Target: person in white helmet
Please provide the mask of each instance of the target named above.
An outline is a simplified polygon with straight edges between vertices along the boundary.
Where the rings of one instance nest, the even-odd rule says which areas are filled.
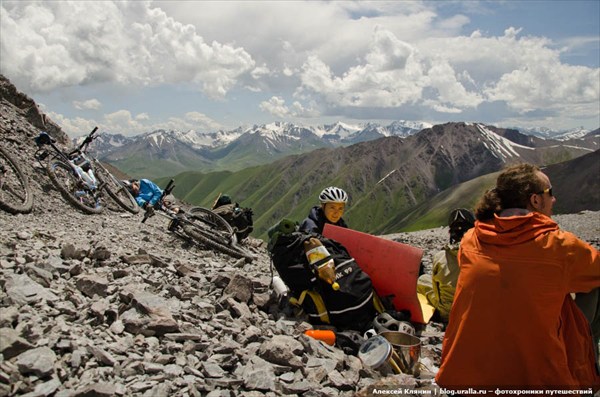
[[[342,217],[344,213],[346,204],[348,200],[348,195],[344,190],[332,186],[324,189],[319,196],[320,206],[316,206],[312,207],[308,216],[301,224],[299,230],[308,233],[313,233],[322,234],[324,226],[327,223],[346,228],[348,227],[346,223]]]

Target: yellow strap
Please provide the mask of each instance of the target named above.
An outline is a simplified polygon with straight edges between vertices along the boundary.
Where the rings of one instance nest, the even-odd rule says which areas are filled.
[[[330,323],[329,318],[328,312],[321,296],[318,292],[314,291],[310,291],[306,290],[308,294],[312,299],[315,306],[317,310],[317,312],[321,320],[322,321],[329,324]]]
[[[385,308],[379,297],[375,291],[374,290],[373,297],[373,304],[375,309],[378,313],[382,313],[385,312]]]
[[[318,292],[311,290],[303,290],[298,299],[291,297],[289,298],[289,302],[293,305],[300,307],[304,301],[306,295],[310,296],[317,311],[317,313],[322,322],[329,324],[330,322],[328,313],[325,305],[323,300],[321,296]]]

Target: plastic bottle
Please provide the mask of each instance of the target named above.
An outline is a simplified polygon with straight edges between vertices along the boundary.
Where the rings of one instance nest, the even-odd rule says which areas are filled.
[[[330,330],[308,330],[304,332],[304,334],[315,339],[320,340],[325,343],[332,346],[335,344],[336,338],[335,332]]]
[[[287,296],[288,292],[288,288],[287,287],[283,281],[279,276],[273,276],[272,283],[273,290],[274,290],[278,297],[283,297]]]
[[[317,238],[312,237],[304,242],[304,249],[309,263],[313,265],[322,260],[331,257],[327,250]],[[319,278],[331,285],[334,290],[339,290],[339,285],[336,281],[335,266],[333,259],[330,259],[317,266],[317,274]]]

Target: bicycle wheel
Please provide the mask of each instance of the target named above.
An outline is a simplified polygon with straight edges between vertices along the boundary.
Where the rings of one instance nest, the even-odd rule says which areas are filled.
[[[206,225],[200,225],[196,222],[186,222],[183,226],[184,233],[197,243],[213,249],[233,257],[236,258],[244,258],[246,262],[251,263],[254,259],[254,255],[234,243],[228,244],[224,238],[220,238],[218,234],[213,231],[206,231]]]
[[[93,214],[97,214],[101,212],[103,208],[96,197],[95,193],[86,187],[70,165],[57,158],[53,158],[48,162],[46,170],[50,178],[54,185],[69,202],[77,208],[86,213]]]
[[[33,205],[33,196],[29,185],[28,180],[15,159],[10,155],[6,149],[0,147],[0,208],[10,213],[26,213],[31,212]]]
[[[119,182],[98,160],[93,161],[95,175],[99,181],[102,188],[120,207],[129,212],[135,214],[139,213],[140,209],[135,199],[131,194],[128,189]]]
[[[194,218],[198,218],[212,229],[216,231],[221,232],[230,236],[230,242],[234,235],[235,237],[234,231],[230,224],[222,217],[214,212],[206,208],[200,207],[191,207],[188,211]]]

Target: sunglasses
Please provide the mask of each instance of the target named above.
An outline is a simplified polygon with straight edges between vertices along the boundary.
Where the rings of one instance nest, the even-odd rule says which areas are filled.
[[[554,188],[550,187],[548,188],[547,188],[540,192],[536,193],[537,194],[543,194],[547,193],[551,196],[553,196],[553,189]]]

